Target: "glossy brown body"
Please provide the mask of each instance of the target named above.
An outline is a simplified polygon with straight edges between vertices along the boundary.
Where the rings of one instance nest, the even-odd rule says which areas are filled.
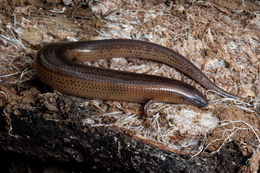
[[[74,60],[75,57],[81,61],[90,61],[98,59],[104,59],[116,57],[132,57],[149,59],[165,63],[175,68],[189,76],[200,84],[208,89],[214,90],[226,96],[235,97],[219,88],[213,83],[193,64],[181,55],[168,48],[152,43],[142,41],[123,39],[111,39],[109,40],[102,40],[75,42],[54,43],[48,44],[39,50],[35,59],[35,68],[40,79],[46,84],[62,92],[73,95],[96,99],[94,98],[109,100],[118,100],[144,103],[151,99],[155,102],[182,103],[190,104],[199,107],[206,106],[208,102],[204,96],[197,90],[189,85],[182,82],[163,77],[126,72],[87,66],[79,62]]]

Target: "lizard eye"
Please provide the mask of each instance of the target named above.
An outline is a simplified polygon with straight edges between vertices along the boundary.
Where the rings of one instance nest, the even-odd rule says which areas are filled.
[[[199,106],[201,105],[201,101],[199,99],[195,98],[194,100],[196,105]]]
[[[197,98],[193,98],[195,99],[193,100],[195,103],[197,107],[202,107],[207,106],[208,102]]]

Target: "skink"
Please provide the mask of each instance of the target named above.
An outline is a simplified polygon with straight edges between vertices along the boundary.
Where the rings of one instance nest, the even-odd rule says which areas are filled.
[[[190,77],[204,87],[218,92],[225,96],[235,98],[237,97],[222,90],[209,80],[196,66],[183,56],[168,48],[148,42],[128,39],[108,39],[106,40],[100,40],[73,42],[67,42],[51,43],[44,46],[39,50],[34,61],[34,66],[38,76],[44,84],[48,85],[61,92],[72,95],[95,99],[116,100],[142,103],[146,103],[144,112],[146,112],[147,106],[153,102],[162,102],[182,104],[189,104],[200,108],[201,107],[207,106],[208,102],[205,96],[195,88],[183,82],[167,78],[157,76],[120,71],[109,69],[105,69],[92,66],[87,66],[81,62],[92,61],[98,59],[106,59],[116,57],[131,57],[149,59],[167,64],[177,69]]]

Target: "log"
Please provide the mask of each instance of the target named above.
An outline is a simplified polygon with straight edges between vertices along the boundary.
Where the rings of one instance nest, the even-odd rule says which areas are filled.
[[[249,99],[259,97],[259,88],[254,77],[258,74],[259,62],[257,54],[257,41],[259,34],[258,22],[259,18],[256,14],[259,9],[257,2],[245,1],[214,1],[169,1],[161,0],[128,2],[130,1],[103,1],[51,0],[46,1],[38,0],[19,1],[12,0],[8,1],[0,1],[0,148],[0,172],[136,172],[259,172],[259,116],[256,116],[259,111],[259,99]],[[131,59],[119,59],[112,61],[100,61],[92,63],[96,66],[127,69],[131,71],[149,73],[181,80],[190,84],[202,91],[211,100],[221,101],[210,103],[209,107],[201,110],[183,105],[179,106],[161,104],[153,106],[147,117],[141,116],[141,105],[132,103],[94,100],[84,99],[66,95],[45,86],[38,80],[33,68],[33,59],[38,49],[46,43],[58,41],[88,40],[106,38],[120,38],[146,39],[175,50],[186,56],[193,62],[217,84],[228,91],[248,98],[242,106],[239,102],[221,99],[216,95],[206,91],[184,76],[173,69],[161,64]],[[169,123],[172,131],[167,137],[168,141],[161,140],[165,133],[160,134],[160,128],[164,128],[164,132],[168,130]],[[195,134],[193,126],[202,125],[201,129]],[[130,128],[145,129],[142,133]],[[186,146],[185,140],[195,142]],[[177,116],[181,121],[173,121]],[[131,126],[131,123],[136,124],[141,126]],[[244,65],[251,68],[242,68]],[[189,125],[193,120],[195,124]],[[130,123],[125,121],[131,119]]]
[[[191,153],[174,151],[164,147],[160,144],[156,145],[153,141],[138,139],[129,134],[126,134],[116,127],[92,127],[88,125],[82,125],[82,121],[78,117],[78,121],[67,119],[47,120],[38,115],[39,110],[31,111],[25,109],[19,108],[20,116],[11,113],[8,117],[2,116],[0,122],[1,126],[0,143],[1,158],[15,159],[28,161],[32,160],[39,165],[54,165],[62,167],[63,169],[76,171],[97,170],[104,172],[197,172],[214,172],[218,171],[231,172],[236,172],[241,166],[245,165],[248,158],[243,156],[241,152],[235,143],[230,143],[223,148],[219,154],[212,155],[205,152],[195,157],[191,157]],[[0,113],[3,115],[3,108]],[[61,112],[60,117],[64,116]]]

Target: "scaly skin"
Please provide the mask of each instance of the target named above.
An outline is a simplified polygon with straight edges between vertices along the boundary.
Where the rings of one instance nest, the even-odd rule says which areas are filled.
[[[132,57],[149,59],[167,64],[175,68],[184,73],[196,81],[201,85],[208,89],[214,90],[226,96],[236,98],[236,97],[222,90],[213,83],[192,63],[188,59],[168,48],[152,43],[142,41],[123,39],[111,39],[107,40],[84,41],[78,42],[64,42],[47,44],[38,51],[34,64],[39,78],[46,84],[62,92],[72,95],[95,99],[116,100],[144,103],[150,100],[154,102],[160,102],[189,104],[199,107],[205,107],[208,103],[204,95],[191,86],[179,81],[167,78],[156,76],[126,72],[108,69],[99,68],[85,65],[74,60],[75,57],[82,62],[117,57]]]

